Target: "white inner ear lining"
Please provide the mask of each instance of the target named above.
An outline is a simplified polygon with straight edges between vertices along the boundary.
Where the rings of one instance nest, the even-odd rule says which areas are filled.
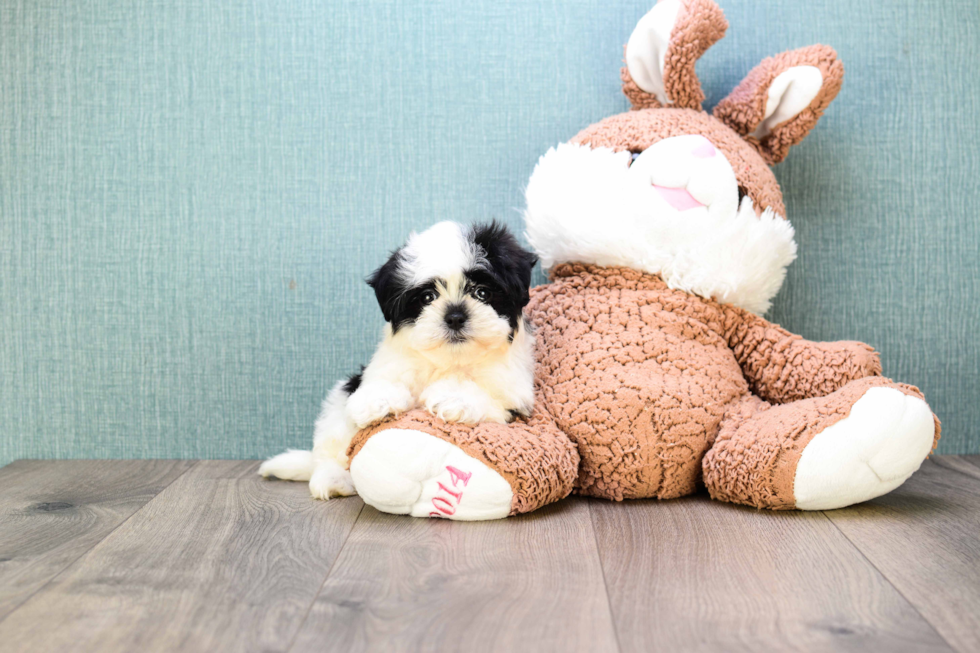
[[[775,127],[793,118],[808,107],[822,88],[823,78],[821,71],[813,66],[796,66],[788,69],[775,78],[769,88],[764,118],[750,136],[760,139],[770,134]]]
[[[671,34],[681,7],[681,0],[662,0],[639,20],[627,43],[626,52],[627,69],[634,81],[641,90],[654,95],[661,104],[668,104],[672,101],[666,95],[663,74],[666,53],[669,45]]]

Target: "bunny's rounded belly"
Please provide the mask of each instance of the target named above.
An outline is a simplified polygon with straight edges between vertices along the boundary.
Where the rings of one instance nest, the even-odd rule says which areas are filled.
[[[579,493],[613,499],[654,497],[669,498],[691,493],[700,475],[702,457],[714,441],[721,420],[729,404],[749,391],[734,355],[723,338],[700,318],[710,319],[711,315],[700,315],[696,297],[693,314],[670,304],[689,296],[664,288],[592,288],[572,287],[562,278],[551,285],[547,298],[538,296],[532,304],[538,339],[538,375],[546,405],[562,430],[577,443],[582,462],[577,487]]]

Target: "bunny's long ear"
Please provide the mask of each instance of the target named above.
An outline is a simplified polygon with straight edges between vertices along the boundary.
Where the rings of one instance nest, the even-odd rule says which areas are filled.
[[[758,150],[770,165],[780,162],[786,157],[790,148],[802,141],[813,128],[840,89],[844,71],[835,51],[828,46],[815,45],[769,57],[753,69],[747,76],[714,110],[713,114],[737,132]]]
[[[695,72],[695,63],[707,49],[723,36],[728,26],[722,10],[711,0],[660,0],[638,23],[625,48],[626,65],[621,71],[624,92],[636,109],[662,107],[679,107],[700,110],[704,95]]]

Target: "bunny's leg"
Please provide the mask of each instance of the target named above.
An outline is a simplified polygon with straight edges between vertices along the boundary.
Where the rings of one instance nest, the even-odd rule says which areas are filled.
[[[550,417],[540,408],[527,420],[520,419],[509,424],[487,423],[472,425],[445,422],[425,411],[415,410],[360,432],[354,439],[349,450],[351,475],[358,493],[366,503],[383,512],[460,520],[487,520],[527,512],[565,497],[571,492],[578,473],[578,454],[576,448],[554,424]]]
[[[773,406],[751,394],[727,412],[717,439],[703,460],[703,479],[713,498],[762,508],[820,510],[839,508],[865,501],[894,490],[916,471],[935,445],[940,425],[916,388],[877,376],[852,381],[830,395]]]

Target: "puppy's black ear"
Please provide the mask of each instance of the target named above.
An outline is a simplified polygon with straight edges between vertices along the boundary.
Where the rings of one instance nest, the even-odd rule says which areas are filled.
[[[378,303],[387,322],[392,322],[397,314],[400,300],[404,293],[404,287],[398,273],[402,255],[401,250],[396,250],[386,262],[368,277],[367,284],[374,289]]]
[[[529,301],[529,289],[532,271],[539,259],[536,255],[522,247],[517,240],[506,227],[495,220],[489,224],[477,225],[473,227],[471,238],[474,243],[482,249],[497,281],[508,295],[518,299],[519,308],[523,308]]]

